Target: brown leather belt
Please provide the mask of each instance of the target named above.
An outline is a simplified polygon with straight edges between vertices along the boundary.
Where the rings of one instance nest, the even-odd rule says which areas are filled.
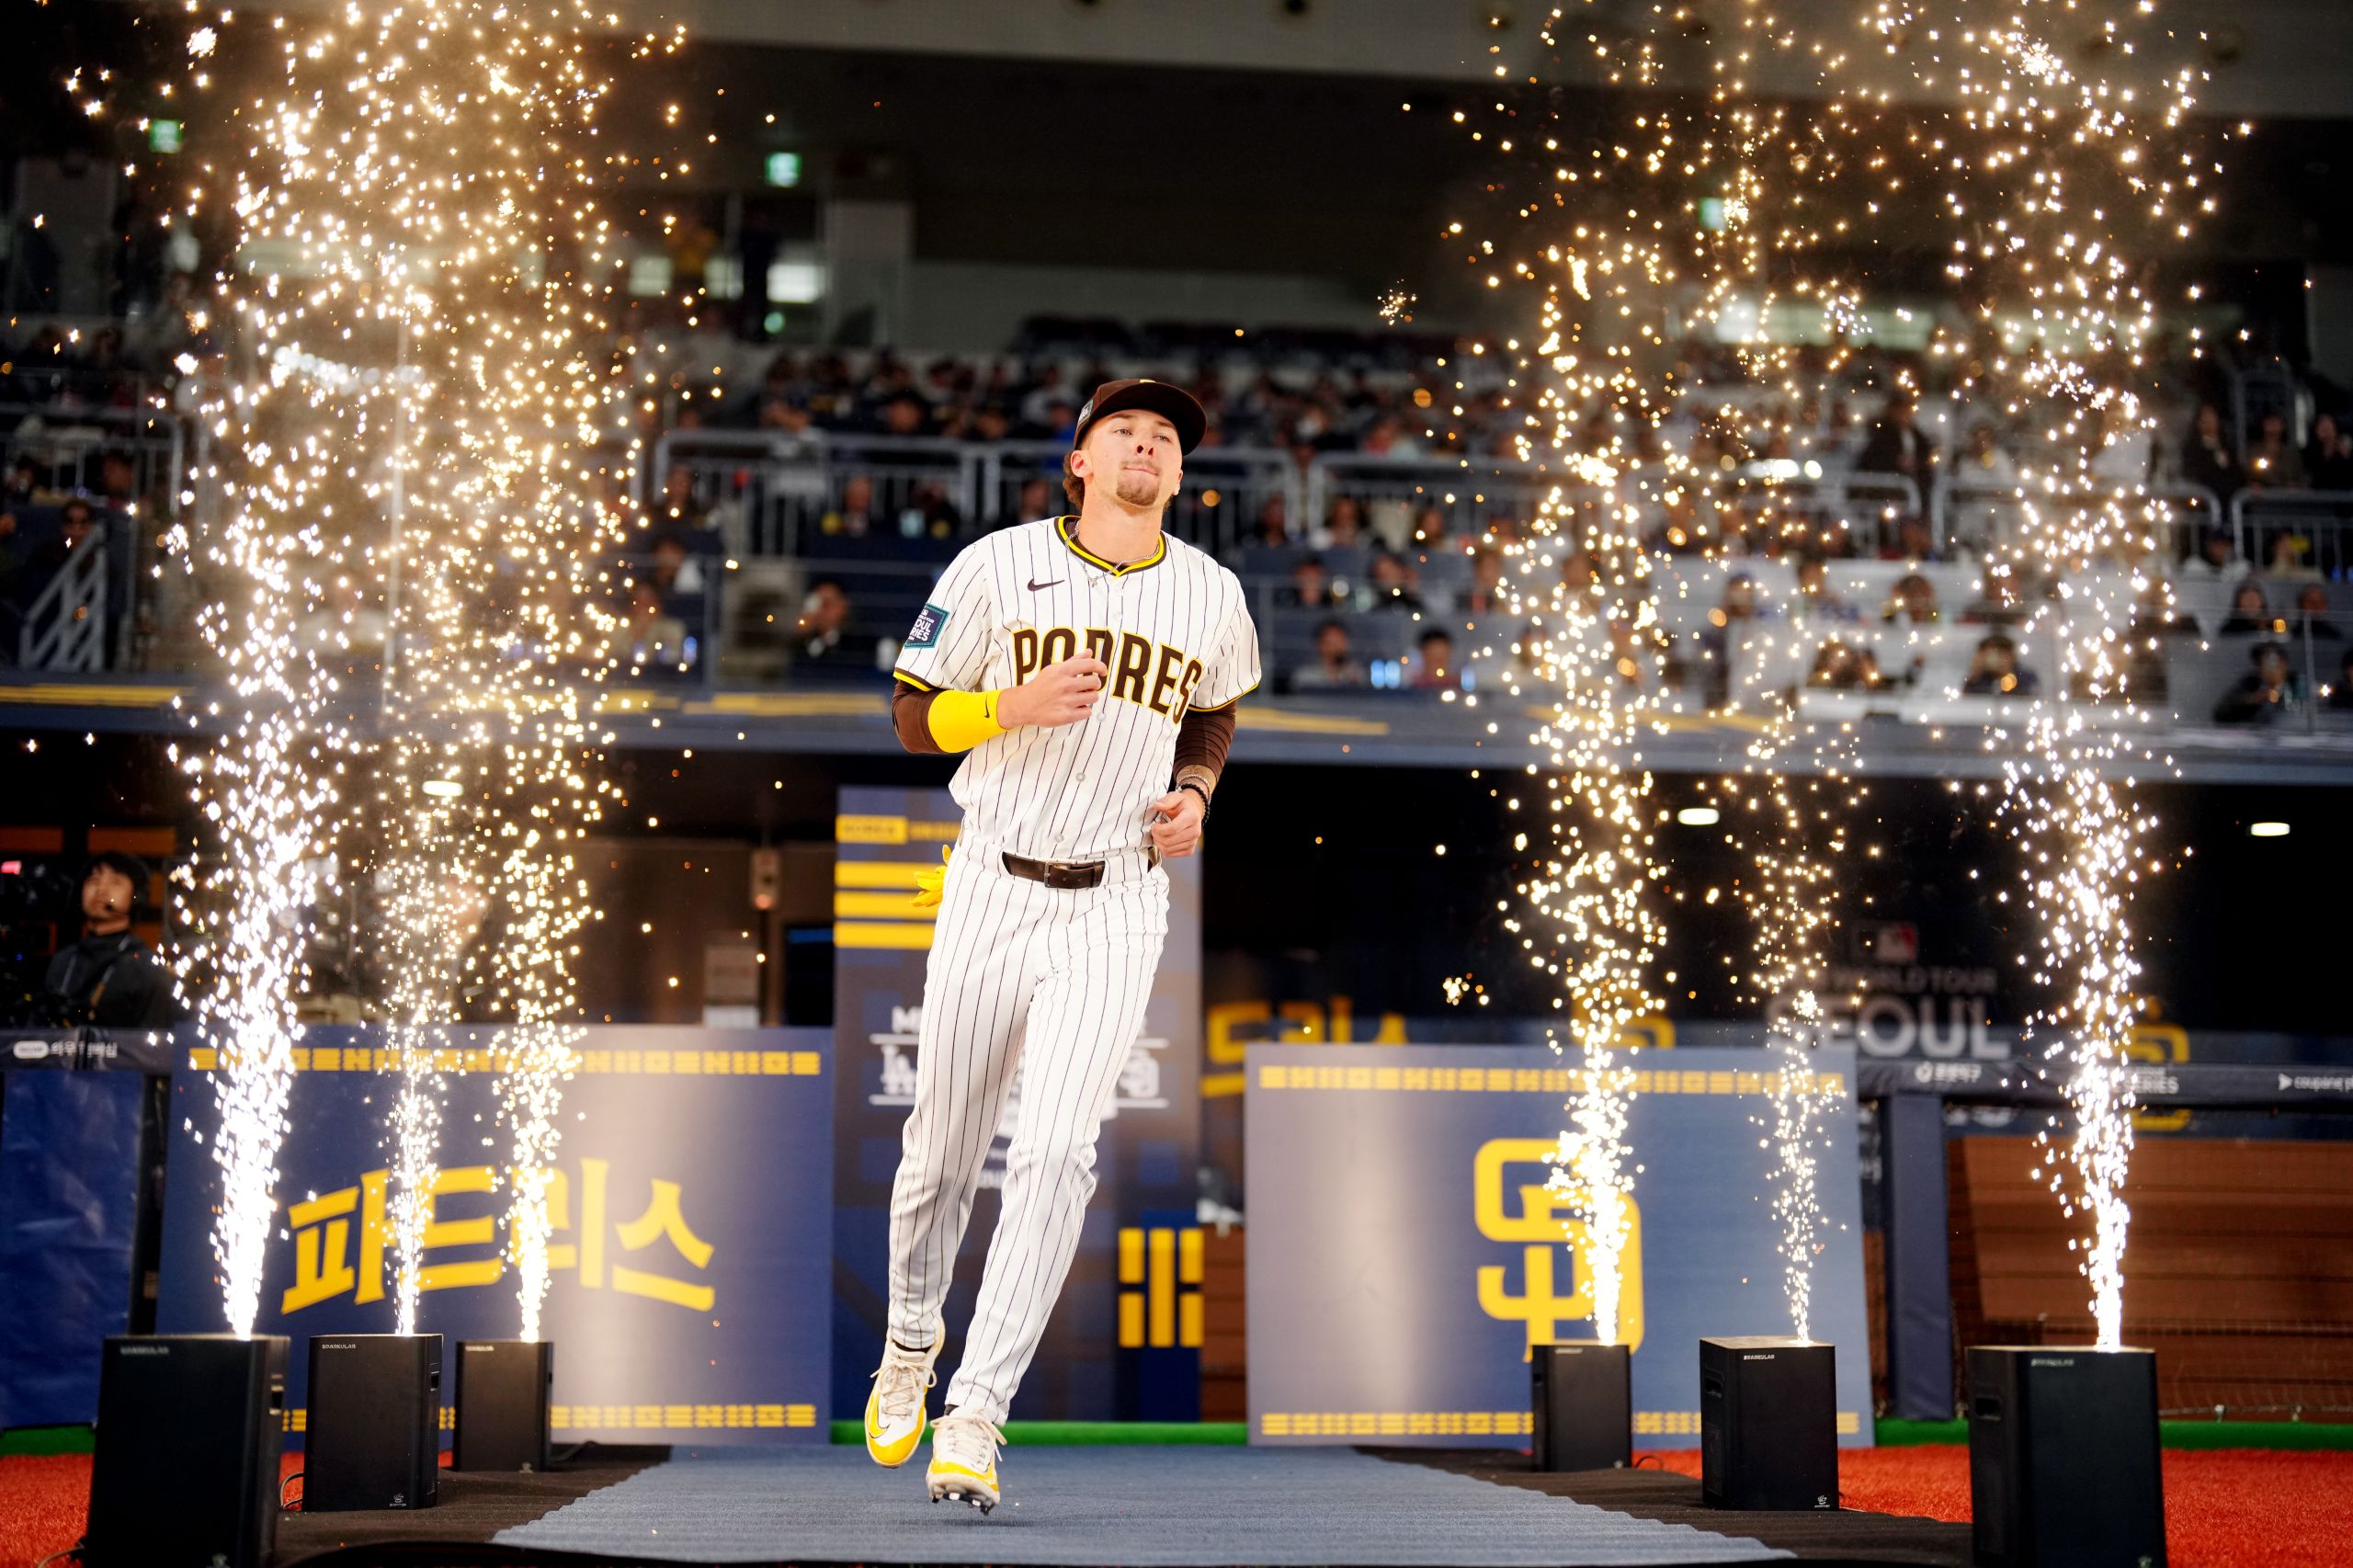
[[[1095,888],[1101,884],[1106,869],[1105,862],[1071,863],[1036,860],[1006,852],[1001,856],[1004,868],[1011,875],[1054,888],[1079,890]]]
[[[1054,888],[1075,890],[1093,889],[1102,884],[1107,869],[1106,863],[1101,861],[1078,863],[1035,860],[1003,851],[1001,858],[1004,868],[1011,875]],[[1148,862],[1155,868],[1162,858],[1157,848],[1146,848]]]

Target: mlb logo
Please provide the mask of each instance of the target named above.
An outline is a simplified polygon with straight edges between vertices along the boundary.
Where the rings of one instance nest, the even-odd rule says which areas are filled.
[[[949,616],[949,612],[927,602],[913,623],[905,645],[912,650],[935,647]]]
[[[1883,964],[1914,964],[1919,961],[1919,942],[1915,925],[1908,923],[1886,923],[1861,926],[1858,935],[1865,960]]]

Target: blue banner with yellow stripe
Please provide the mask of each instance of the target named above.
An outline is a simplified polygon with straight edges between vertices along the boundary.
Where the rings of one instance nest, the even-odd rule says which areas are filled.
[[[543,1334],[555,1344],[551,1419],[559,1442],[781,1443],[826,1441],[832,1216],[831,1042],[821,1030],[595,1027],[579,1031],[549,1191],[551,1230]],[[382,1138],[401,1062],[376,1029],[312,1028],[299,1047],[278,1176],[279,1227],[269,1246],[257,1332],[291,1335],[290,1433],[304,1427],[307,1336],[392,1331],[392,1256],[387,1216],[392,1162]],[[442,1030],[431,1063],[444,1087],[440,1168],[423,1247],[419,1330],[444,1334],[445,1377],[460,1338],[514,1338],[520,1317],[505,1220],[510,1188],[497,1096],[494,1028]],[[210,1148],[219,1126],[210,1051],[191,1049],[174,1077],[158,1326],[164,1333],[220,1331],[222,1298],[210,1236],[221,1180]]]
[[[1524,1447],[1531,1435],[1530,1346],[1593,1338],[1591,1290],[1566,1240],[1576,1223],[1569,1198],[1547,1186],[1580,1061],[1540,1047],[1251,1046],[1246,1059],[1249,1420],[1252,1442]],[[1753,1049],[1651,1049],[1630,1052],[1635,1081],[1628,1127],[1635,1214],[1623,1272],[1620,1341],[1631,1346],[1636,1446],[1697,1448],[1699,1429],[1699,1340],[1704,1336],[1791,1334],[1770,1183],[1777,1058]],[[1852,1050],[1824,1047],[1812,1052],[1820,1219],[1811,1284],[1811,1337],[1836,1345],[1839,1442],[1867,1447],[1871,1434]]]
[[[1199,1131],[1200,988],[1199,860],[1169,862],[1169,928],[1141,1034],[1132,1046],[1097,1151],[1098,1185],[1082,1228],[1077,1259],[1012,1410],[1018,1419],[1197,1419],[1199,1392],[1199,1240],[1193,1220]],[[916,892],[961,831],[961,814],[945,789],[844,788],[835,832],[835,1415],[847,1419],[862,1412],[888,1307],[888,1207],[906,1112],[913,1103],[925,977],[936,911],[917,905]],[[995,1228],[1006,1142],[1001,1131],[986,1160],[947,1308],[948,1335],[938,1368],[944,1384],[960,1357],[986,1244]]]

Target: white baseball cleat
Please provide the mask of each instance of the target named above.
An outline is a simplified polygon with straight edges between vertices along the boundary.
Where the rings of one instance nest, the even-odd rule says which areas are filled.
[[[935,1323],[930,1347],[922,1351],[904,1350],[887,1335],[883,1361],[874,1375],[864,1420],[865,1441],[870,1456],[881,1466],[896,1468],[912,1457],[921,1441],[927,1423],[926,1394],[937,1380],[933,1369],[943,1336]]]
[[[997,1426],[980,1416],[959,1411],[945,1415],[933,1429],[932,1453],[927,1472],[927,1485],[931,1501],[958,1500],[972,1504],[985,1516],[1002,1500],[995,1459],[1005,1438]]]

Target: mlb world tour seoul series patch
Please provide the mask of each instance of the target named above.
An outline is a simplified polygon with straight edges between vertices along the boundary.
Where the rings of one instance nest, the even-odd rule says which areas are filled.
[[[911,649],[927,649],[936,645],[949,619],[950,612],[927,602],[915,619],[904,645]]]

